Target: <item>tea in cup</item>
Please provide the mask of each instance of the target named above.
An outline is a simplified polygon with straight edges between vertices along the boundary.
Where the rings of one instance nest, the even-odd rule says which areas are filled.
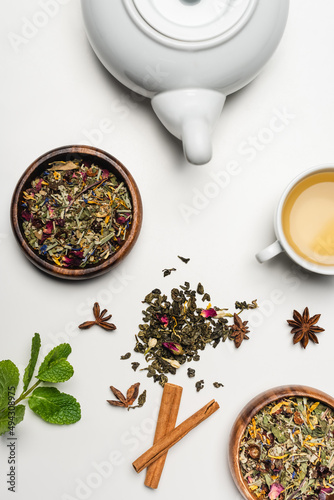
[[[321,274],[334,275],[334,165],[322,165],[311,169],[301,174],[290,183],[284,192],[278,205],[275,218],[275,230],[277,241],[257,254],[256,258],[261,263],[284,251],[298,264],[308,270]]]

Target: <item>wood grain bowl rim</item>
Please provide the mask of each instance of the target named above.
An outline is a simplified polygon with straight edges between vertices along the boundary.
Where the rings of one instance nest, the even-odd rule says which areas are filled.
[[[257,500],[257,497],[251,493],[241,473],[239,462],[239,450],[241,441],[247,426],[255,415],[265,406],[279,399],[286,397],[307,397],[311,399],[315,399],[334,409],[334,399],[329,395],[320,390],[308,386],[298,385],[283,385],[264,391],[256,396],[246,404],[237,417],[233,425],[230,433],[229,448],[229,465],[231,474],[236,485],[239,491],[246,500]]]
[[[109,153],[96,147],[84,145],[71,145],[55,148],[43,154],[36,159],[31,164],[22,175],[17,184],[13,193],[11,204],[10,214],[11,224],[14,235],[24,254],[35,266],[49,274],[60,278],[76,280],[81,279],[86,279],[102,275],[107,272],[127,255],[133,247],[138,238],[142,223],[143,211],[141,197],[137,184],[129,171],[119,160]],[[89,267],[81,269],[72,269],[60,267],[45,260],[38,255],[29,245],[26,241],[21,228],[19,214],[19,205],[22,191],[28,188],[28,185],[39,173],[47,168],[47,164],[53,161],[74,159],[76,157],[86,157],[102,163],[102,167],[107,169],[113,173],[120,179],[124,181],[129,191],[132,201],[133,219],[130,228],[129,234],[124,243],[115,253],[102,263]]]

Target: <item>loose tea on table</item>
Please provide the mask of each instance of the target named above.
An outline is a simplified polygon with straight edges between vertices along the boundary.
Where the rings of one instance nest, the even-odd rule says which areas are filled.
[[[74,160],[65,162],[61,161],[50,163],[49,168],[31,182],[31,186],[23,193],[21,217],[23,232],[29,246],[48,261],[61,267],[74,268],[83,268],[89,265],[95,265],[104,261],[116,252],[126,239],[132,220],[132,204],[128,190],[124,183],[119,181],[113,173],[93,163],[85,161]]]
[[[239,452],[239,459],[242,474],[255,498],[275,500],[326,500],[327,496],[334,492],[334,410],[321,402],[304,397],[292,397],[277,400],[266,406],[256,414],[249,424],[242,439]]]
[[[171,300],[158,289],[155,289],[145,297],[143,303],[147,304],[147,308],[143,312],[143,323],[139,325],[139,332],[136,339],[135,351],[144,355],[145,360],[149,363],[148,367],[141,369],[147,371],[147,376],[152,378],[162,386],[169,380],[166,374],[175,374],[178,368],[186,362],[200,360],[199,350],[204,350],[209,343],[215,348],[222,341],[231,340],[235,342],[236,347],[240,346],[241,342],[248,337],[247,321],[242,322],[238,314],[247,309],[253,309],[257,307],[256,300],[249,304],[245,302],[236,302],[236,309],[240,309],[237,314],[228,313],[226,309],[220,309],[209,304],[206,309],[197,306],[197,295],[205,297],[204,287],[199,283],[196,290],[191,290],[190,285],[187,281],[182,287],[171,289]],[[229,318],[233,318],[234,323],[229,325]],[[192,372],[190,370],[187,374],[191,376]]]

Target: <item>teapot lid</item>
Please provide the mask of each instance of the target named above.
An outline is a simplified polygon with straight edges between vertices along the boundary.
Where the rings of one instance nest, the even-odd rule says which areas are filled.
[[[220,42],[232,36],[244,26],[251,16],[256,6],[258,0],[127,0],[128,8],[132,2],[135,9],[146,26],[152,28],[156,33],[173,40],[183,42],[198,42],[213,41],[218,38]]]

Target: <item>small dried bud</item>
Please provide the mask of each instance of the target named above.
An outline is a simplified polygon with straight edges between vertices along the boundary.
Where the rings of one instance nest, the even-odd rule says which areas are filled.
[[[148,342],[148,347],[151,348],[155,347],[157,343],[157,339],[155,338],[150,338]]]
[[[161,358],[167,362],[173,367],[177,369],[178,368],[181,366],[179,362],[175,360],[163,358]]]
[[[180,355],[184,353],[183,349],[181,345],[173,342],[164,342],[162,345],[166,348],[172,352],[177,355]]]

